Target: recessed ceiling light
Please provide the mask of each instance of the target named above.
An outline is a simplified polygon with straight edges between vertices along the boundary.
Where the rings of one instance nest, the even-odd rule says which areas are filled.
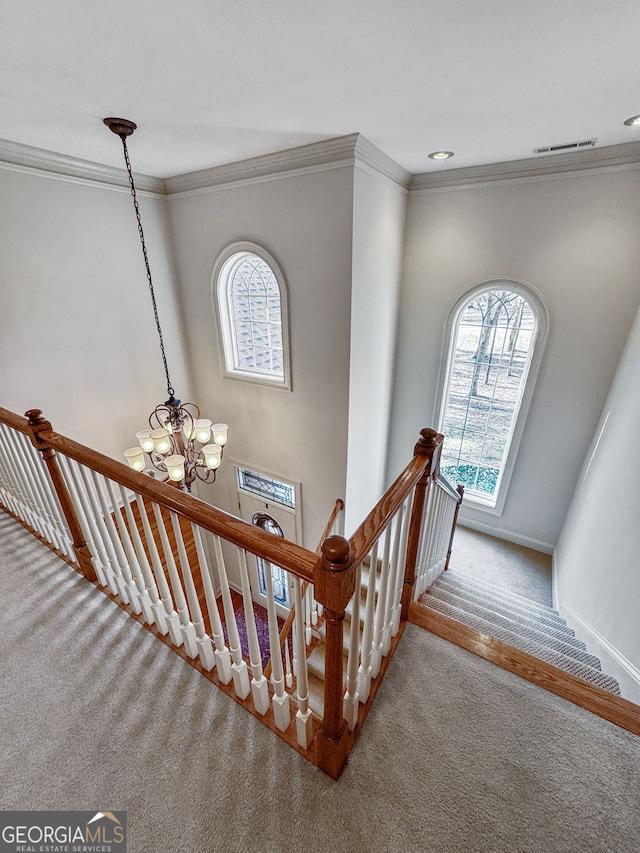
[[[629,126],[640,126],[640,115],[636,115],[631,117],[624,121],[624,125]]]
[[[429,159],[440,160],[448,159],[454,156],[454,152],[450,151],[436,151],[428,154]]]

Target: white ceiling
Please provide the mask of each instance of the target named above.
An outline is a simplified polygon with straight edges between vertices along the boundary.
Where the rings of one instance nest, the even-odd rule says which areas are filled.
[[[0,0],[0,138],[114,166],[123,166],[120,142],[102,125],[102,117],[113,115],[133,119],[140,127],[128,145],[135,171],[163,178],[358,131],[412,173],[532,157],[534,147],[598,137],[598,146],[639,140],[640,129],[622,126],[625,118],[640,112],[640,2],[634,0],[322,0],[9,0]],[[456,151],[454,160],[436,163],[426,155],[437,148]]]

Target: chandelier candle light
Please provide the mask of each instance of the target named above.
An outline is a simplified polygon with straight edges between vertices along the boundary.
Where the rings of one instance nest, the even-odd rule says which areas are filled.
[[[135,434],[140,446],[127,449],[124,453],[130,468],[156,477],[155,470],[146,470],[146,453],[156,470],[186,491],[191,491],[191,487],[196,478],[209,483],[214,482],[227,440],[228,426],[222,423],[212,424],[212,420],[200,417],[200,408],[194,403],[183,403],[175,397],[175,392],[171,384],[140,214],[126,140],[137,127],[132,121],[119,118],[104,118],[104,124],[121,139],[137,221],[139,234],[167,384],[168,400],[154,409],[149,418],[149,429],[140,430]]]

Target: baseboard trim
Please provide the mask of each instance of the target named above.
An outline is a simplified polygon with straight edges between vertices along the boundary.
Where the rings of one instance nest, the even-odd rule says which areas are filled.
[[[505,540],[542,553],[553,554],[555,546],[549,543],[506,530],[463,516],[461,511],[458,524],[462,527],[466,527],[470,529],[490,535],[496,538]]]
[[[593,639],[595,643],[601,646],[605,651],[629,676],[640,688],[640,670],[620,652],[602,635],[570,606],[561,602],[558,608],[562,616],[565,613],[574,621]]]
[[[419,603],[414,601],[411,605],[409,616],[410,622],[489,661],[494,664],[587,710],[636,735],[640,735],[640,706],[589,683],[529,654],[479,632],[448,617],[430,610]]]

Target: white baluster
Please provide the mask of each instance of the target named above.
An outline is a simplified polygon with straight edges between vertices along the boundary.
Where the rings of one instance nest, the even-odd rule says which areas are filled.
[[[119,536],[117,536],[127,557],[121,564],[122,572],[125,578],[130,604],[136,614],[143,613],[144,620],[150,625],[153,621],[150,601],[148,598],[132,544],[117,501],[114,484],[110,479],[105,480],[112,509],[110,516],[115,519]]]
[[[423,517],[421,527],[418,558],[419,572],[419,580],[416,581],[415,590],[415,598],[417,599],[431,583],[431,556],[433,545],[434,505],[435,501],[434,486],[433,480],[430,477],[427,487]]]
[[[168,632],[168,626],[163,608],[159,606],[160,598],[153,574],[144,548],[138,527],[124,489],[121,487],[123,502],[131,538],[144,584],[145,589],[150,606],[153,621],[160,632],[165,636]]]
[[[272,701],[275,725],[282,731],[286,731],[290,723],[290,714],[289,697],[284,688],[284,678],[277,617],[273,592],[272,568],[270,563],[265,560],[264,565],[265,586],[266,591],[271,660],[272,669],[271,680],[274,690]]]
[[[3,437],[7,459],[10,460],[14,494],[18,496],[19,506],[18,515],[24,521],[42,538],[46,538],[43,522],[35,508],[32,495],[29,494],[25,475],[21,459],[18,454],[15,434],[13,429],[7,429]]]
[[[103,544],[96,541],[99,537],[95,528],[95,524],[91,524],[91,511],[81,486],[79,478],[72,464],[72,460],[58,453],[59,465],[76,512],[91,557],[91,561],[96,573],[98,581],[103,587],[108,585],[104,564],[106,560]]]
[[[229,682],[233,676],[233,672],[229,650],[225,643],[223,631],[210,571],[203,544],[199,527],[192,523],[191,527],[194,538],[209,617],[211,632],[215,646],[214,659],[219,678],[225,684]],[[209,652],[212,646],[209,642]]]
[[[111,592],[115,595],[120,595],[125,603],[129,601],[125,583],[120,571],[112,541],[104,519],[102,509],[94,488],[94,483],[90,480],[88,470],[81,464],[78,468],[84,485],[84,489],[89,500],[91,515],[103,548],[103,561],[105,565],[105,573]]]
[[[361,565],[359,565],[356,574],[355,591],[352,600],[350,635],[347,669],[346,690],[343,702],[343,715],[347,722],[350,732],[354,729],[357,722],[359,706],[358,681],[358,665],[360,638],[360,610],[361,588]]]
[[[289,649],[289,642],[288,637],[285,640],[284,648],[285,664],[285,683],[287,688],[291,689],[293,685],[293,676],[290,652]]]
[[[306,645],[310,645],[312,640],[312,584],[308,584],[303,598],[305,616],[304,623],[304,632]],[[317,612],[316,614],[316,622],[317,620]]]
[[[262,716],[269,710],[269,695],[268,682],[263,673],[262,664],[262,659],[255,621],[255,617],[246,560],[246,552],[240,548],[238,551],[241,582],[249,651],[250,664],[252,673],[251,688],[254,707]]]
[[[111,510],[105,497],[102,485],[103,479],[96,471],[91,470],[95,493],[99,502],[101,513],[113,554],[110,558],[113,562],[113,569],[119,589],[120,596],[124,602],[133,604],[130,594],[131,589],[134,585],[131,572],[124,553],[123,547],[117,532]]]
[[[369,696],[371,684],[372,671],[371,660],[373,627],[375,612],[376,585],[378,550],[378,542],[375,542],[370,553],[370,560],[362,642],[361,660],[358,672],[358,687],[359,701],[364,704]]]
[[[178,516],[172,511],[170,515],[178,552],[178,557],[192,621],[196,637],[196,644],[201,663],[208,672],[217,664],[210,637],[206,633],[203,617],[193,578],[192,572],[185,546]],[[222,667],[218,667],[218,675],[224,684],[231,680],[230,670],[226,675],[226,681],[223,677]]]
[[[129,504],[129,500],[125,488],[120,485],[119,487],[121,504],[129,523],[128,528],[123,518],[121,510],[116,503],[113,504],[119,531],[121,536],[136,589],[135,599],[130,589],[131,604],[137,603],[147,624],[154,624],[155,620],[152,603],[139,560],[138,553],[133,536],[137,529]]]
[[[54,532],[49,523],[45,509],[40,497],[40,493],[35,483],[31,469],[31,460],[27,454],[25,444],[30,440],[21,433],[13,433],[16,460],[20,466],[30,506],[38,521],[42,537],[56,547],[58,547],[57,539]]]
[[[393,620],[395,611],[395,594],[397,583],[402,525],[402,521],[404,505],[393,516],[393,541],[391,553],[391,557],[386,600],[386,608],[383,632],[382,637],[382,655],[386,656],[389,652],[392,633]]]
[[[58,548],[68,557],[75,559],[72,540],[57,495],[53,489],[49,475],[41,455],[33,446],[25,442],[32,462],[32,468],[37,489],[41,495],[53,527],[57,532]]]
[[[2,500],[7,509],[17,517],[22,518],[14,490],[13,479],[13,472],[10,457],[7,453],[5,438],[5,433],[8,428],[4,424],[0,424],[0,479]]]
[[[180,640],[174,640],[178,646],[183,642],[187,655],[193,659],[198,656],[198,650],[194,626],[190,619],[187,604],[173,553],[168,536],[160,507],[155,502],[152,505],[170,578],[172,591],[180,625]]]
[[[401,617],[401,604],[406,558],[406,551],[413,493],[405,499],[402,510],[400,549],[397,568],[394,612],[391,634],[394,638],[398,631]]]
[[[377,677],[380,669],[383,652],[383,633],[386,612],[391,546],[391,524],[384,530],[384,546],[382,563],[379,582],[379,590],[376,605],[372,643],[371,666],[371,678]]]
[[[83,529],[88,531],[87,541],[92,557],[92,561],[98,580],[102,586],[108,586],[113,595],[117,595],[118,589],[110,568],[105,546],[95,520],[92,505],[85,491],[80,473],[81,466],[72,459],[59,455],[61,466],[67,473],[67,482],[72,481],[75,489],[75,495],[82,513]]]
[[[170,590],[167,581],[150,524],[144,501],[140,495],[135,495],[150,555],[153,572],[159,595],[159,600],[153,604],[157,624],[165,624],[171,640],[176,646],[180,646],[182,640],[179,617],[174,608]]]
[[[308,690],[308,677],[305,640],[302,613],[302,601],[300,579],[294,576],[293,581],[293,596],[295,612],[293,629],[294,645],[297,661],[296,680],[296,693],[298,708],[296,715],[296,731],[298,744],[307,750],[313,736],[312,714],[308,704],[309,697]]]
[[[220,538],[214,534],[213,541],[226,624],[230,652],[232,660],[232,674],[235,692],[242,699],[246,698],[250,691],[250,685],[247,664],[243,659],[236,619],[229,586],[227,573]]]

